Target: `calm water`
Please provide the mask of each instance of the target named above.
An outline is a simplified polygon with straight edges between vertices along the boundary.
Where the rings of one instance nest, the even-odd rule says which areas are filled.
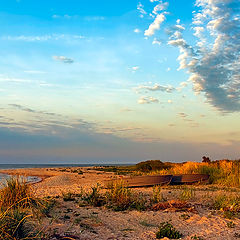
[[[0,164],[0,169],[13,169],[32,168],[45,168],[64,167],[83,167],[100,166],[106,166],[113,165],[117,166],[126,165],[131,165],[129,164]],[[6,178],[7,178],[11,177],[9,175],[0,173],[0,185],[5,182]],[[37,182],[42,179],[32,176],[28,177],[27,176],[27,181],[30,182]]]
[[[94,166],[96,165],[84,164],[47,164],[0,164],[0,169],[14,169],[31,168],[44,168],[61,167],[71,167],[75,166],[79,167],[88,166]],[[10,177],[9,175],[0,173],[0,188],[2,183],[3,184],[4,184],[6,179]],[[30,176],[25,179],[29,182],[37,182],[41,180],[40,178],[34,176]]]

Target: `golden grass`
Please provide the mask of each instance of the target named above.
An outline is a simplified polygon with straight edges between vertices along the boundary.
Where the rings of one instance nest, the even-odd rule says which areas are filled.
[[[240,160],[221,160],[219,161],[212,162],[210,163],[206,163],[188,162],[181,164],[177,164],[173,165],[170,169],[165,169],[156,171],[152,171],[150,174],[152,175],[157,174],[208,174],[210,177],[210,183],[218,184],[222,186],[239,187],[240,187]]]

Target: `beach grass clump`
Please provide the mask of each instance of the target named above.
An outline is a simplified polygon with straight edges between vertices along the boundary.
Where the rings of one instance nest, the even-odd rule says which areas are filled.
[[[18,177],[13,177],[15,178],[11,178],[7,179],[5,184],[1,190],[0,191],[0,209],[6,209],[10,207],[16,208],[19,207],[29,207],[33,199],[32,191],[29,184],[22,178]]]
[[[105,197],[101,194],[100,193],[100,186],[101,185],[97,184],[94,186],[90,188],[92,189],[88,192],[84,194],[82,194],[82,197],[81,197],[83,201],[84,201],[88,204],[96,207],[99,207],[105,204]]]
[[[183,234],[179,232],[179,231],[175,229],[171,223],[167,222],[162,222],[159,227],[159,229],[157,233],[156,234],[156,238],[159,239],[166,237],[172,239],[178,239],[182,237],[183,235]]]
[[[62,192],[62,195],[63,201],[74,201],[75,199],[74,194],[71,192]]]
[[[238,195],[218,195],[215,199],[213,203],[213,207],[214,209],[222,211],[225,218],[231,219],[237,216],[239,216],[240,210],[240,196]]]
[[[179,195],[180,200],[185,201],[190,200],[195,197],[195,192],[193,188],[191,188],[185,187],[180,193],[180,197]]]
[[[130,209],[135,209],[139,211],[145,210],[146,208],[146,200],[143,194],[137,193],[128,188],[125,182],[121,180],[122,181],[117,181],[113,182],[111,187],[109,187],[109,188],[105,195],[106,197],[106,203],[108,207],[116,211],[122,211]]]
[[[157,203],[165,201],[165,200],[162,193],[161,188],[161,186],[157,185],[152,188],[153,191],[151,201],[153,203]]]
[[[121,211],[125,210],[129,208],[132,202],[133,193],[132,192],[127,186],[124,181],[114,181],[106,193],[106,200],[108,207],[113,209],[117,211]]]
[[[35,230],[37,229],[33,222],[34,214],[38,211],[39,203],[38,199],[33,196],[31,187],[23,178],[15,177],[13,178],[7,179],[5,184],[0,191],[0,239],[8,240],[31,239],[40,239],[40,231]]]
[[[21,210],[23,209],[18,209],[14,208],[16,209],[9,209],[0,213],[0,239],[5,240],[10,240],[31,239],[40,239],[40,232],[36,232],[34,224],[29,219],[33,216],[26,211]]]

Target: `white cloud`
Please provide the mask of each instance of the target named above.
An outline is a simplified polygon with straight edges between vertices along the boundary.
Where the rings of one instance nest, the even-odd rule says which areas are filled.
[[[144,15],[148,14],[147,13],[144,9],[144,7],[140,1],[139,4],[137,6],[137,10],[139,11],[141,19],[142,17],[143,19]]]
[[[134,66],[132,67],[131,68],[132,72],[135,72],[141,68],[138,66]]]
[[[158,12],[160,12],[168,8],[169,3],[167,2],[158,1],[161,2],[155,6],[152,12],[152,13],[156,15],[160,13]]]
[[[187,69],[191,75],[189,79],[193,84],[193,89],[196,94],[204,93],[209,103],[222,111],[240,111],[240,76],[239,72],[240,66],[240,20],[237,16],[239,15],[240,5],[239,0],[229,0],[225,1],[219,0],[197,0],[195,4],[199,7],[199,11],[194,13],[193,24],[198,25],[199,26],[194,27],[194,34],[198,40],[197,44],[193,46],[188,45],[181,33],[173,34],[170,38],[168,44],[179,47],[180,55],[178,58],[180,65],[179,69]],[[203,31],[206,36],[203,36]]]
[[[174,91],[176,89],[173,86],[169,85],[165,86],[157,84],[156,84],[152,86],[141,85],[139,86],[134,90],[140,91],[138,90],[142,91],[140,90],[155,91],[160,91],[170,93]]]
[[[162,14],[158,14],[154,20],[154,22],[150,25],[148,29],[146,30],[145,31],[144,35],[146,36],[150,36],[154,35],[155,32],[160,29],[161,24],[163,23],[166,18],[164,13],[160,13]]]
[[[143,104],[158,103],[159,101],[159,100],[153,97],[148,97],[142,96],[138,101],[139,104]]]
[[[87,37],[80,35],[75,35],[57,34],[50,34],[48,35],[35,35],[37,36],[32,35],[28,35],[10,36],[2,36],[1,38],[2,40],[15,41],[35,42],[55,41],[64,40],[84,39]]]
[[[154,38],[154,41],[153,39],[152,44],[156,44],[161,45],[161,41],[156,38]]]
[[[64,63],[70,64],[74,62],[74,60],[70,58],[63,56],[53,56],[53,59],[57,61],[60,61]]]
[[[134,29],[135,34],[136,33],[140,33],[141,32],[140,29],[136,28],[137,29]]]

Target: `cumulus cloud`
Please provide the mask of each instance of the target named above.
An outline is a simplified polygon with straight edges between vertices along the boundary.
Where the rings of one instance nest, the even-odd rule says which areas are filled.
[[[161,24],[165,21],[166,17],[164,16],[168,13],[164,10],[166,10],[169,4],[167,3],[169,2],[164,2],[161,0],[154,0],[150,2],[157,2],[157,3],[154,7],[152,12],[150,15],[154,20],[149,26],[147,30],[145,30],[144,34],[146,37],[153,36],[157,30],[159,30],[161,26]]]
[[[74,60],[70,58],[63,56],[53,56],[53,59],[57,61],[60,61],[64,63],[70,64],[74,62]]]
[[[166,18],[164,13],[160,13],[162,14],[158,14],[151,25],[150,25],[148,29],[146,30],[145,31],[144,35],[146,36],[150,36],[154,35],[155,32],[160,29],[161,24],[163,23]]]
[[[179,48],[180,52],[180,56],[178,58],[180,65],[179,69],[186,69],[190,74],[189,80],[193,83],[193,89],[196,94],[204,93],[209,103],[217,108],[221,111],[226,112],[240,111],[240,75],[239,71],[240,67],[240,17],[239,19],[240,4],[239,0],[230,0],[226,1],[218,0],[197,0],[196,3],[200,10],[194,13],[193,22],[195,26],[193,28],[195,37],[197,38],[197,44],[193,46],[189,45],[183,37],[181,32],[183,29],[179,28],[172,32],[168,44]]]
[[[140,90],[154,91],[158,91],[170,93],[174,91],[176,89],[173,86],[169,85],[166,86],[158,84],[156,84],[152,86],[142,85],[138,86],[136,89],[137,91]]]
[[[138,102],[139,104],[143,104],[158,103],[159,101],[159,100],[153,97],[147,97],[143,96],[139,98]]]
[[[239,0],[196,0],[196,7],[198,7],[198,11],[193,11],[192,29],[194,37],[197,39],[196,44],[190,45],[183,36],[183,32],[185,29],[184,25],[180,23],[180,19],[177,19],[176,24],[167,30],[169,37],[168,44],[179,48],[180,52],[178,59],[180,65],[178,70],[186,69],[190,76],[188,80],[193,84],[193,89],[196,94],[202,93],[206,96],[207,102],[218,109],[223,112],[229,112],[240,111],[240,23],[240,4]],[[155,19],[149,26],[144,35],[148,37],[154,35],[157,30],[160,29],[162,23],[165,21],[167,12],[164,12],[169,5],[159,0],[149,0],[153,3],[157,3],[150,15]],[[180,90],[188,84],[184,84],[175,89]],[[157,43],[154,39],[153,44]]]

